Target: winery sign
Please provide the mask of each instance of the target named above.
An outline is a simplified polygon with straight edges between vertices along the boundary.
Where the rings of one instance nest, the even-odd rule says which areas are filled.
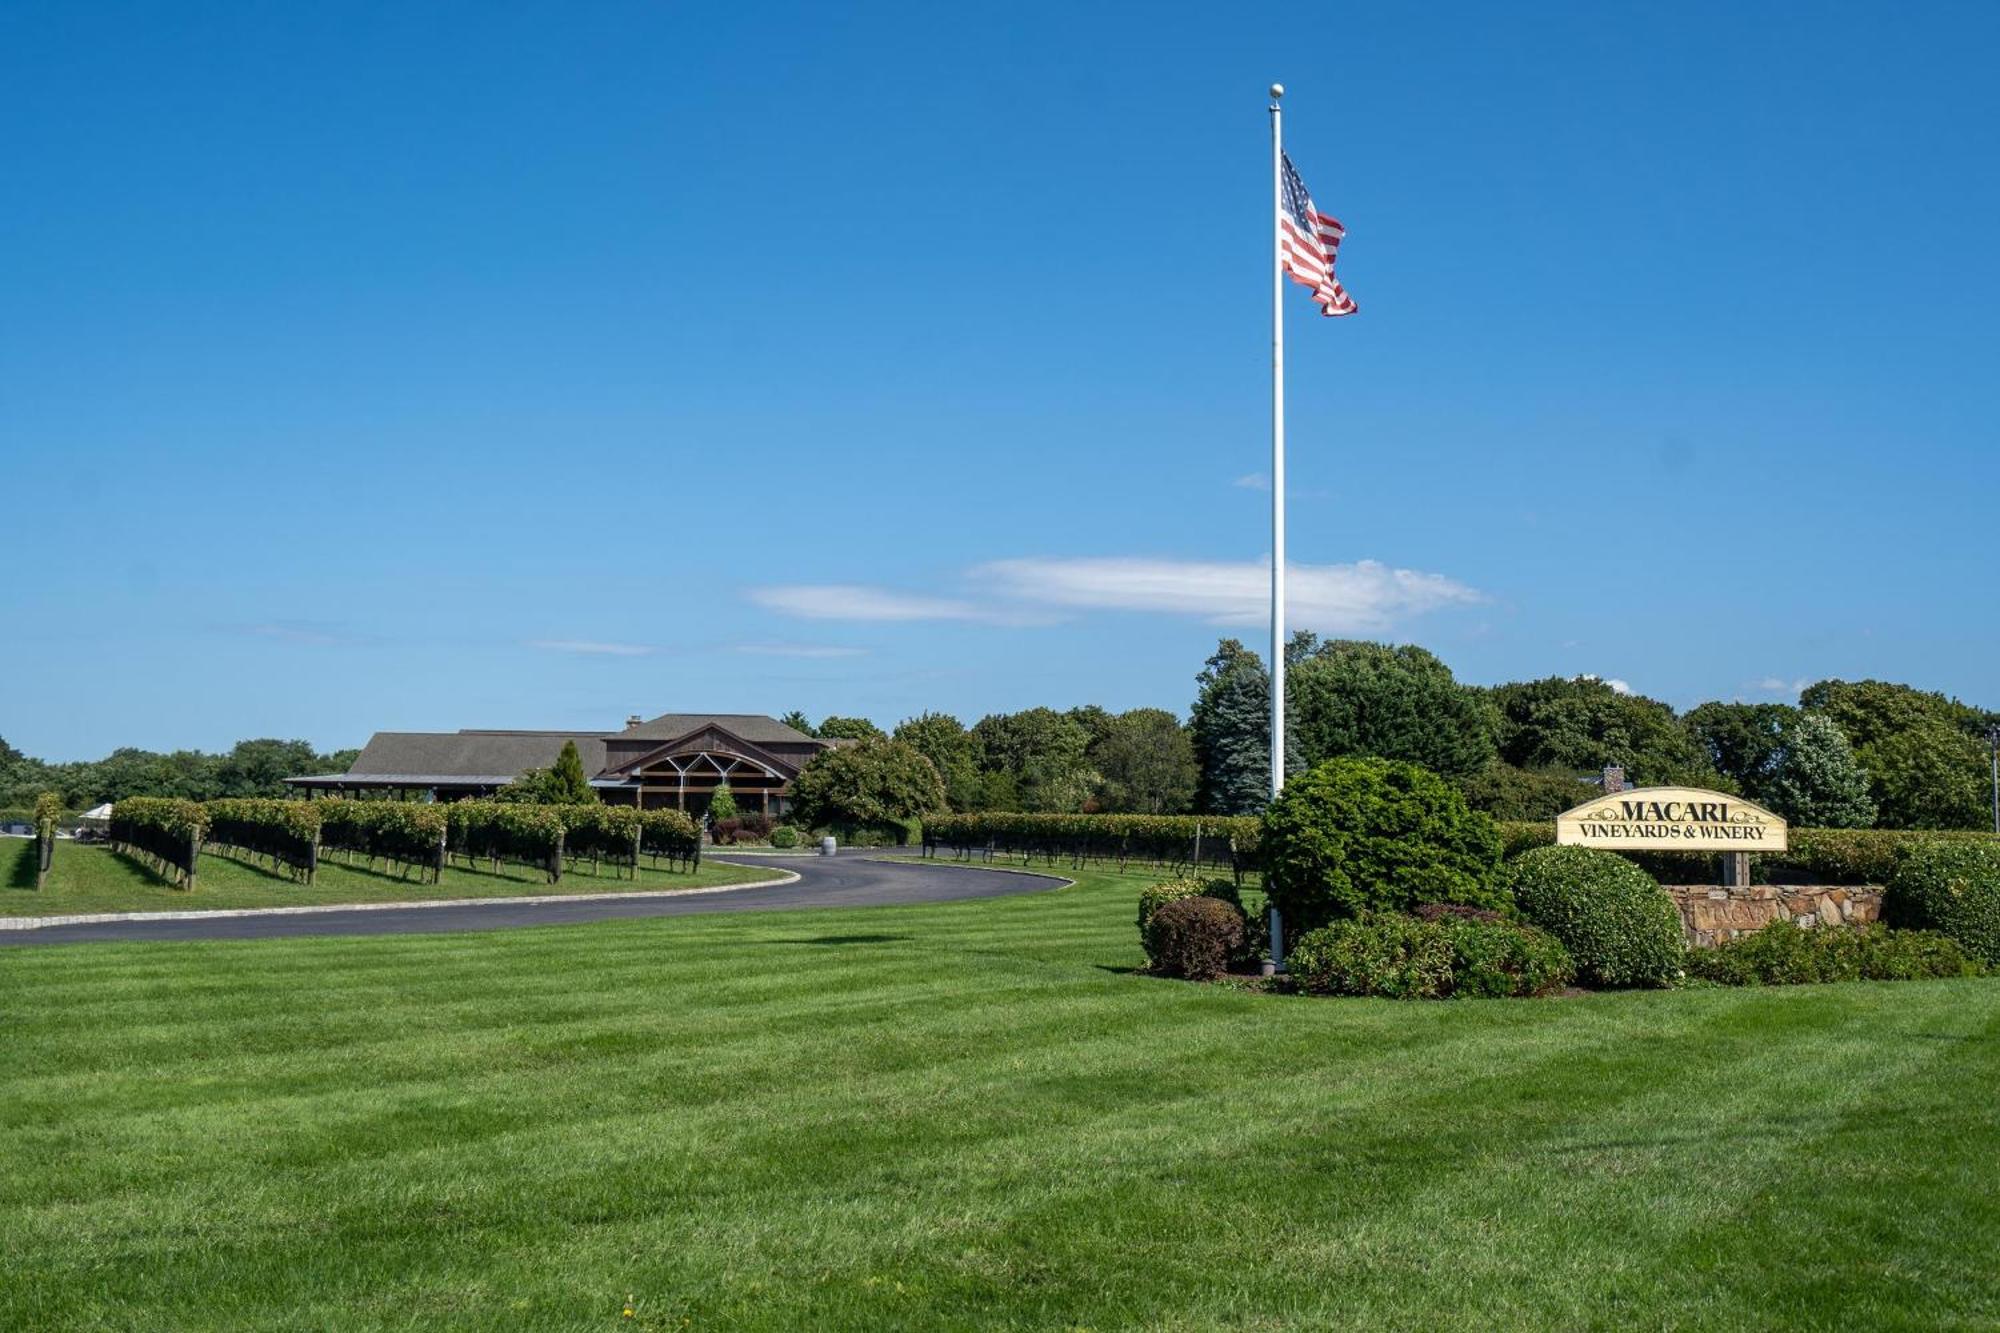
[[[1697,789],[1658,787],[1632,789],[1596,798],[1557,817],[1557,843],[1617,850],[1762,852],[1787,850],[1786,821],[1764,808],[1737,796]]]

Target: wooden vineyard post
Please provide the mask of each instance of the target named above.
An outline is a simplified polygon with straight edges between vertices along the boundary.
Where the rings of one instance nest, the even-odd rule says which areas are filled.
[[[202,844],[201,835],[198,831],[190,834],[187,867],[185,874],[184,888],[189,892],[193,892],[196,886],[196,869]]]
[[[37,832],[37,861],[36,888],[38,892],[44,889],[52,864],[54,845],[53,834],[46,832]]]
[[[549,883],[554,884],[560,884],[562,876],[563,865],[562,865],[565,847],[565,831],[559,830],[555,843],[549,867]]]
[[[320,851],[319,834],[316,829],[308,845],[305,869],[305,884],[310,887],[315,881],[319,861]]]

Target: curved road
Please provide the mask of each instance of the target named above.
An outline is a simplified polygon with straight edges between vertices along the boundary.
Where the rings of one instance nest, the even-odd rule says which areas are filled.
[[[1044,891],[1068,882],[1057,876],[989,870],[947,862],[871,859],[864,857],[753,859],[720,856],[711,859],[796,872],[800,881],[771,887],[689,893],[679,896],[523,903],[503,901],[422,908],[224,916],[210,918],[103,922],[0,931],[0,946],[82,942],[275,938],[288,936],[404,934],[497,929],[703,913],[922,904]]]

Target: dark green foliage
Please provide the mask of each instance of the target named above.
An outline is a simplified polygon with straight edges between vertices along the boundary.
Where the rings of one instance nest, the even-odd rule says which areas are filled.
[[[1685,950],[1681,918],[1673,902],[1649,875],[1618,854],[1574,846],[1554,846],[1526,851],[1509,865],[1514,903],[1525,920],[1553,934],[1569,950],[1583,984],[1611,988],[1664,986],[1680,971]]]
[[[206,803],[210,824],[204,841],[212,846],[226,846],[269,858],[287,868],[294,877],[309,884],[317,861],[322,802],[303,800],[279,800],[259,798],[225,798]]]
[[[1695,707],[1682,718],[1682,724],[1703,753],[1707,766],[1735,782],[1752,799],[1764,802],[1768,780],[1787,735],[1801,711],[1789,705],[1771,703],[1709,702]]]
[[[1244,944],[1244,924],[1241,909],[1211,897],[1199,895],[1175,899],[1158,907],[1142,933],[1153,973],[1199,981],[1212,980],[1225,972],[1231,959],[1240,953]]]
[[[1506,906],[1506,892],[1496,883],[1502,847],[1491,819],[1470,809],[1458,791],[1436,775],[1406,762],[1375,759],[1330,760],[1291,780],[1263,817],[1261,854],[1266,890],[1291,931],[1305,931],[1334,919],[1384,911],[1404,911],[1425,902],[1452,902],[1491,907]]]
[[[1921,930],[1893,930],[1878,923],[1859,930],[1838,926],[1802,927],[1785,920],[1709,949],[1690,950],[1685,967],[1689,977],[1725,985],[1790,985],[1872,980],[1910,980],[1979,975],[1984,969],[1946,934]]]
[[[308,742],[253,738],[239,742],[222,755],[187,750],[164,754],[126,747],[98,761],[52,764],[26,756],[0,739],[0,808],[30,805],[35,795],[44,790],[58,791],[68,809],[80,809],[133,796],[206,800],[232,796],[281,798],[291,794],[282,781],[288,776],[345,771],[357,751],[317,754]]]
[[[1642,696],[1620,693],[1608,683],[1591,677],[1552,677],[1531,682],[1502,684],[1486,692],[1498,712],[1498,742],[1501,759],[1519,767],[1597,771],[1607,765],[1622,765],[1629,780],[1643,786],[1685,782],[1708,788],[1727,781],[1709,767],[1705,755],[1668,705]]]
[[[1601,786],[1566,769],[1529,770],[1497,762],[1460,781],[1469,805],[1499,821],[1552,821],[1556,816],[1602,794]]]
[[[778,719],[781,723],[807,736],[816,737],[820,734],[803,711],[795,710],[786,713]]]
[[[1172,713],[1162,709],[1138,708],[1109,718],[1086,753],[1086,762],[1099,775],[1098,806],[1102,811],[1147,814],[1178,814],[1191,808],[1199,775],[1190,733]]]
[[[860,717],[829,716],[822,721],[814,734],[822,738],[831,739],[872,740],[886,738],[886,733],[869,719]]]
[[[114,804],[108,827],[108,838],[114,847],[136,854],[162,874],[183,885],[190,885],[195,874],[199,847],[209,828],[209,812],[198,802],[178,798],[129,797]]]
[[[1095,860],[1150,863],[1177,866],[1212,866],[1235,871],[1255,868],[1261,829],[1258,819],[1246,817],[976,813],[926,817],[921,834],[927,850],[945,849],[963,856],[988,851],[1081,864]]]
[[[857,833],[877,833],[900,842],[907,836],[905,820],[935,814],[945,806],[945,795],[935,767],[914,746],[894,739],[878,739],[827,750],[815,756],[793,783],[792,806],[795,817],[810,828],[833,828],[849,841]]]
[[[1986,749],[1981,737],[1990,715],[1944,695],[1890,682],[1825,680],[1808,687],[1800,696],[1803,708],[1830,716],[1853,745],[1857,762],[1869,775],[1879,825],[1892,828],[1967,829],[1990,828]]]
[[[1336,640],[1314,645],[1310,637],[1300,645],[1309,649],[1287,675],[1289,713],[1294,717],[1302,760],[1309,765],[1337,757],[1376,757],[1409,761],[1446,777],[1465,777],[1484,769],[1495,757],[1493,712],[1477,691],[1459,684],[1443,661],[1419,646]]]
[[[777,849],[791,849],[798,845],[800,838],[798,830],[790,825],[780,825],[772,829],[769,835],[770,846]]]
[[[382,800],[334,800],[315,801],[321,820],[320,836],[322,848],[360,857],[369,862],[380,859],[429,875],[434,883],[442,873],[447,830],[447,807],[429,803]]]
[[[1547,994],[1567,984],[1574,972],[1563,945],[1546,933],[1514,923],[1453,918],[1426,921],[1398,914],[1384,914],[1365,921],[1337,921],[1301,936],[1288,955],[1287,968],[1295,986],[1310,993],[1407,999],[1528,997]]]
[[[950,809],[967,810],[980,807],[981,792],[975,745],[970,734],[954,715],[927,712],[899,723],[894,732],[894,738],[912,745],[929,760],[940,776]]]
[[[1223,640],[1197,677],[1198,695],[1191,712],[1190,735],[1199,773],[1195,808],[1206,813],[1228,815],[1252,814],[1262,810],[1270,798],[1270,686],[1268,673],[1262,661],[1235,639]],[[1296,734],[1287,726],[1287,774],[1296,768]]]
[[[988,778],[983,808],[1051,813],[1080,812],[1097,785],[1097,777],[1087,764],[1090,731],[1073,717],[1044,707],[1008,714],[992,714],[981,719],[970,732],[980,772]]]
[[[1896,926],[1940,931],[1987,965],[2000,965],[2000,839],[1975,841],[1966,839],[1926,841],[1908,848],[1899,856],[1884,898],[1884,918]]]

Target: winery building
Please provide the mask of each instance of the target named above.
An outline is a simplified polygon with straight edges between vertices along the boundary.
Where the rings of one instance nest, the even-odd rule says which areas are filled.
[[[380,793],[440,800],[488,796],[517,779],[525,770],[552,766],[565,744],[574,741],[592,785],[606,803],[705,812],[715,790],[726,781],[742,811],[781,815],[787,812],[791,782],[818,752],[847,742],[814,738],[771,717],[751,714],[666,714],[647,720],[633,715],[622,730],[607,733],[528,730],[463,730],[455,732],[377,732],[345,773],[289,778],[288,784],[310,796]]]

